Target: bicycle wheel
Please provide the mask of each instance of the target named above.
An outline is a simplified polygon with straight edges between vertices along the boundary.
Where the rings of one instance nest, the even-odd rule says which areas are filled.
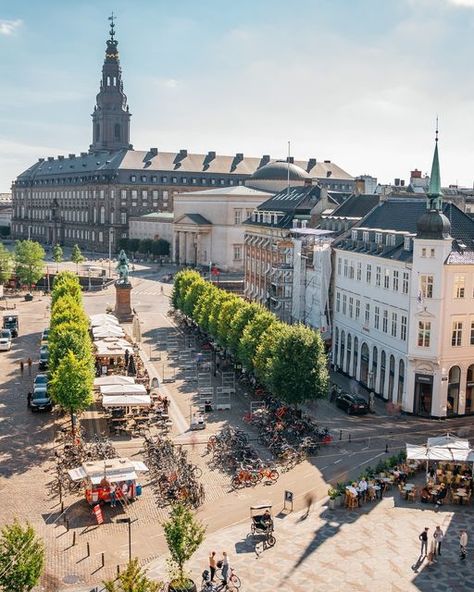
[[[269,535],[266,541],[266,542],[269,548],[274,546],[276,542],[276,538],[272,535]]]
[[[244,485],[243,481],[237,477],[234,477],[231,482],[231,484],[232,488],[237,489],[239,489],[243,487]]]
[[[275,469],[274,469],[270,471],[269,478],[273,481],[277,481],[279,477],[279,472]]]
[[[194,478],[198,479],[203,476],[202,475],[203,473],[201,468],[197,466],[196,465],[193,469],[193,474]]]
[[[229,579],[229,581],[235,588],[239,589],[241,586],[241,581],[239,577],[234,573],[233,572]]]

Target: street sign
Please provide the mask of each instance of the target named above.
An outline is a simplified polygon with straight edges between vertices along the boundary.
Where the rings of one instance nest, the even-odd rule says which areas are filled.
[[[101,504],[96,504],[93,508],[93,513],[96,519],[98,525],[102,524],[104,521],[102,509],[100,505]]]
[[[287,509],[287,503],[290,504],[291,504],[291,511],[293,511],[293,497],[294,495],[292,491],[285,490],[284,495],[284,509]]]

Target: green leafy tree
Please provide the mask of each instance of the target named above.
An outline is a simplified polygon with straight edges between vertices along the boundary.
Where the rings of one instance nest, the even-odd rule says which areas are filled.
[[[103,582],[106,592],[161,592],[163,584],[160,582],[155,582],[148,578],[145,571],[140,567],[137,557],[128,563],[126,569],[114,580],[105,581]]]
[[[80,325],[83,329],[87,331],[89,323],[88,318],[83,308],[75,299],[68,295],[65,295],[55,301],[53,307],[52,305],[50,326],[52,331],[58,326],[64,323],[72,322]]]
[[[249,303],[244,301],[243,304],[232,319],[229,326],[229,332],[227,340],[228,346],[234,355],[237,356],[241,338],[246,326],[250,323],[257,313],[261,310],[259,306],[253,303]]]
[[[63,261],[63,251],[62,247],[58,244],[55,244],[52,251],[53,255],[53,259],[57,264],[57,272],[59,272],[59,263]]]
[[[73,247],[71,255],[71,261],[75,263],[76,265],[76,271],[78,274],[78,265],[84,261],[85,257],[83,256],[79,246],[76,243]]]
[[[253,361],[256,376],[260,382],[264,384],[269,388],[271,383],[271,362],[273,357],[277,352],[278,347],[282,333],[285,329],[287,325],[279,321],[275,321],[263,333],[257,347]]]
[[[194,312],[194,319],[204,331],[209,332],[209,326],[210,316],[214,306],[220,297],[220,290],[212,284],[209,284],[209,289],[204,291],[198,299]]]
[[[161,238],[153,241],[151,251],[154,256],[168,256],[170,253],[170,243],[164,239]]]
[[[45,552],[43,542],[38,538],[31,524],[21,525],[16,519],[11,525],[7,525],[2,528],[0,540],[0,588],[6,592],[27,592],[33,589],[38,583],[44,569],[45,559]]]
[[[124,250],[126,253],[129,249],[129,239],[127,238],[120,238],[118,242],[118,247],[120,250]]]
[[[217,327],[217,340],[220,346],[225,348],[229,347],[230,330],[229,329],[231,322],[243,306],[245,306],[245,301],[241,298],[234,295],[229,295],[229,297],[223,302],[219,312]]]
[[[245,368],[249,370],[253,370],[254,364],[254,359],[258,346],[263,335],[270,325],[271,325],[277,321],[275,315],[269,312],[262,307],[260,307],[258,312],[247,325],[243,331],[241,339],[238,348],[238,357]]]
[[[15,251],[16,273],[22,284],[26,284],[31,289],[32,285],[37,283],[44,276],[44,264],[45,252],[42,246],[37,242],[29,240],[16,241]]]
[[[129,251],[133,256],[138,252],[140,243],[139,239],[132,238],[128,238],[128,249]]]
[[[200,278],[193,282],[190,286],[187,291],[183,299],[182,307],[182,311],[188,316],[194,319],[194,310],[198,300],[202,293],[206,291],[209,287],[209,283]]]
[[[91,366],[93,364],[92,349],[91,343],[87,328],[77,322],[71,321],[52,326],[50,333],[49,340],[49,370],[54,373],[68,352],[73,352],[77,359],[88,361]]]
[[[61,272],[56,277],[53,285],[52,296],[52,308],[55,304],[55,302],[64,296],[68,296],[74,300],[79,304],[82,304],[82,290],[77,275],[70,272]]]
[[[175,277],[171,302],[174,308],[181,310],[183,310],[184,301],[187,292],[194,282],[202,280],[201,276],[196,271],[188,270],[181,270]]]
[[[208,330],[214,339],[217,339],[218,335],[219,317],[220,312],[223,305],[227,300],[233,296],[230,293],[219,289],[214,299],[211,304],[209,315]]]
[[[58,366],[52,375],[50,383],[49,382],[52,399],[64,409],[69,410],[71,416],[72,428],[74,431],[74,413],[85,410],[93,401],[92,391],[93,383],[93,368],[89,359],[78,359],[74,353],[69,350],[61,360]]]
[[[163,525],[166,541],[173,561],[177,568],[177,573],[170,584],[176,587],[185,587],[189,581],[189,577],[185,575],[184,568],[185,561],[188,561],[199,547],[203,541],[206,528],[195,517],[190,509],[180,503],[173,506],[168,520]]]
[[[3,244],[0,244],[0,284],[4,284],[9,281],[12,275],[13,271],[13,257],[11,253],[5,248]]]
[[[151,253],[153,241],[152,239],[141,239],[139,243],[139,249],[138,249],[140,253],[147,255]]]
[[[327,397],[329,379],[324,345],[320,333],[302,325],[283,325],[278,338],[269,345],[271,351],[266,363],[266,372],[268,387],[275,396],[291,404],[297,405],[309,400]]]

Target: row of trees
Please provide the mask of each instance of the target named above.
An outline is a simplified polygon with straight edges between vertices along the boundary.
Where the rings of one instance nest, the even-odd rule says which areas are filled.
[[[3,244],[0,244],[0,283],[3,284],[9,281],[15,272],[21,283],[27,285],[31,290],[31,286],[37,283],[44,276],[44,264],[45,252],[42,246],[37,242],[29,240],[15,242],[15,251],[12,253],[5,248]]]
[[[121,238],[118,243],[119,249],[122,249],[132,256],[138,254],[157,256],[168,256],[170,253],[170,243],[164,239],[159,239],[155,240],[149,239],[133,239]]]
[[[176,275],[172,299],[173,306],[188,316],[223,348],[227,350],[275,396],[290,403],[297,404],[307,400],[326,397],[328,388],[328,374],[325,350],[320,334],[303,325],[289,325],[282,322],[272,313],[258,304],[249,302],[206,281],[196,271],[184,270]]]
[[[51,297],[51,314],[50,331],[48,339],[49,349],[50,393],[54,402],[71,413],[72,426],[74,430],[74,414],[87,408],[93,401],[92,392],[94,376],[94,361],[92,349],[92,342],[89,332],[89,321],[82,304],[82,292],[77,276],[70,272],[65,271],[58,274],[55,279]]]

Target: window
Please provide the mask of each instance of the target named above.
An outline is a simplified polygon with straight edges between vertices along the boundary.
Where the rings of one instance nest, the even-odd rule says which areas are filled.
[[[120,217],[121,223],[122,225],[126,225],[127,223],[127,213],[125,212],[121,212]]]
[[[454,321],[452,325],[452,337],[451,344],[453,347],[457,347],[461,346],[462,338],[462,322],[458,321]]]
[[[418,347],[430,347],[431,322],[427,321],[419,321],[418,326]]]
[[[100,231],[99,230],[98,237],[99,242],[103,242],[103,233],[104,232]]]
[[[125,190],[121,190],[121,199],[122,205],[126,205],[127,193],[127,191]]]
[[[382,234],[377,232],[376,234],[375,232],[375,243],[378,244],[382,244]]]
[[[148,197],[148,193],[147,190],[142,190],[142,201],[147,201]]]
[[[354,229],[353,231],[352,229],[351,236],[352,234],[352,239],[353,241],[357,241],[358,235],[358,233],[356,229]]]
[[[394,337],[398,336],[397,335],[397,329],[398,317],[397,313],[392,312],[391,319],[391,335]]]
[[[234,245],[233,248],[234,256],[234,260],[237,261],[241,261],[242,259],[242,245]]]
[[[380,312],[380,308],[376,306],[375,308],[374,315],[374,327],[375,329],[379,329]]]
[[[431,299],[433,296],[433,276],[429,275],[424,275],[424,274],[420,276],[420,287],[421,293],[423,298]]]
[[[340,277],[341,274],[342,260],[339,256],[337,262],[337,273]]]
[[[372,269],[371,264],[367,264],[366,271],[366,281],[369,285],[371,283],[372,271]]]
[[[242,210],[240,209],[234,209],[234,224],[236,225],[240,225],[242,222]]]
[[[354,279],[354,263],[351,259],[349,269],[349,277],[350,279]]]
[[[408,272],[403,272],[402,290],[403,294],[408,294],[408,282],[409,276]]]
[[[352,318],[353,314],[353,297],[349,297],[349,317]]]
[[[181,180],[182,183],[185,184],[187,183],[187,179],[186,177],[182,177]]]
[[[369,233],[368,231],[364,231],[363,234],[363,242],[368,243],[369,241]]]
[[[167,201],[168,199],[169,192],[166,190],[164,190],[162,194],[163,200],[163,201]]]
[[[474,345],[474,321],[471,321],[470,339],[470,345]]]
[[[344,259],[344,277],[347,277],[348,275],[348,260],[346,259]]]
[[[342,300],[342,311],[344,315],[346,314],[347,306],[347,297],[344,293]]]
[[[337,292],[336,295],[336,312],[340,312],[340,306],[341,296],[340,292]],[[474,326],[474,323],[473,324]]]
[[[172,183],[177,183],[177,177],[172,177],[171,179]]]
[[[378,266],[376,268],[376,286],[379,287],[381,286],[381,268],[382,267]]]
[[[397,271],[393,271],[392,285],[393,291],[398,292],[399,286],[399,272]]]
[[[384,275],[384,287],[385,289],[389,289],[390,285],[390,271],[387,269],[386,268]]]
[[[407,317],[405,316],[401,316],[401,335],[400,333],[401,340],[406,341],[407,337]]]
[[[426,248],[422,248],[421,251],[421,257],[426,257]]]
[[[162,183],[166,183],[168,182],[168,178],[166,176],[162,176],[164,177],[161,177],[161,181]]]
[[[461,275],[456,275],[454,279],[454,298],[464,298],[465,296],[465,276]]]
[[[360,315],[360,300],[357,299],[355,305],[355,318],[356,320],[359,319]]]
[[[132,200],[135,201],[137,200],[137,190],[132,190],[131,193]]]
[[[130,177],[130,181],[134,183],[135,181],[136,183],[136,177],[135,175],[131,175]],[[101,240],[100,242],[102,242]]]
[[[430,250],[430,257],[433,258],[435,257],[435,250],[436,249],[432,248]]]
[[[388,329],[388,311],[386,310],[383,311],[382,328],[383,332],[387,333]]]
[[[365,325],[367,325],[368,326],[370,322],[370,305],[371,304],[367,303],[365,305],[365,315],[364,319]]]
[[[357,262],[357,266],[356,279],[359,281],[361,281],[362,269],[362,264],[361,262]]]

